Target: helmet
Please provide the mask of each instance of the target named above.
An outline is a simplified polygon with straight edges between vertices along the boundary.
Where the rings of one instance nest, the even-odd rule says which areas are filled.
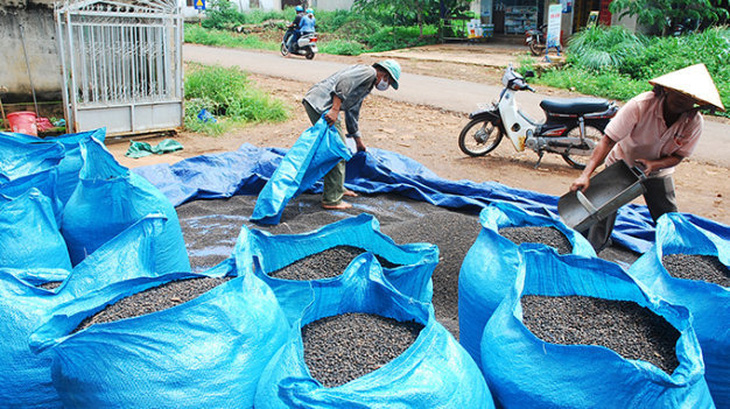
[[[298,5],[295,7],[295,11],[298,12],[303,12],[304,10],[304,8],[300,5]]]
[[[306,11],[307,14],[313,14],[314,12],[314,10],[312,8],[308,8]]]
[[[398,62],[394,60],[389,59],[385,60],[373,64],[380,67],[388,72],[393,81],[392,81],[391,85],[394,89],[398,90],[400,76],[401,72],[401,68]]]

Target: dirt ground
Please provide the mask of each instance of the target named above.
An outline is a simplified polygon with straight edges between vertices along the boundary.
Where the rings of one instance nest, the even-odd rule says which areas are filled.
[[[459,149],[457,143],[458,134],[467,121],[466,115],[427,107],[395,102],[372,93],[366,100],[361,111],[360,124],[365,146],[393,151],[406,155],[424,164],[441,177],[452,180],[466,179],[478,182],[493,181],[514,187],[558,196],[564,194],[579,171],[572,169],[557,155],[546,154],[539,168],[534,169],[538,156],[532,151],[517,152],[506,137],[490,155],[479,158],[466,157]],[[244,143],[265,147],[289,147],[310,124],[300,102],[310,84],[256,75],[249,75],[259,88],[284,101],[291,109],[291,118],[284,123],[252,125],[217,137],[211,137],[183,132],[175,138],[184,145],[184,150],[169,154],[148,156],[140,159],[133,159],[123,156],[130,144],[126,140],[108,145],[110,150],[121,164],[130,168],[159,163],[173,163],[192,156],[235,150]],[[680,165],[675,173],[680,211],[691,213],[730,225],[730,206],[726,197],[730,189],[730,179],[726,168],[700,163],[690,158]],[[493,85],[500,83],[501,69],[462,63],[425,62],[417,59],[399,59],[405,72],[475,81],[474,77]],[[372,56],[352,57],[317,55],[318,58],[351,63],[372,61]],[[566,91],[552,90],[552,94],[559,96],[576,95]],[[163,138],[145,140],[153,145]],[[637,199],[637,203],[643,203],[643,199]]]

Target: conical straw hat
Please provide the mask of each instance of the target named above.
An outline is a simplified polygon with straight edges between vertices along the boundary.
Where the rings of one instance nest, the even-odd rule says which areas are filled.
[[[663,86],[691,97],[697,100],[714,106],[724,111],[725,109],[715,85],[705,65],[700,63],[664,75],[653,79],[649,81],[650,84]]]

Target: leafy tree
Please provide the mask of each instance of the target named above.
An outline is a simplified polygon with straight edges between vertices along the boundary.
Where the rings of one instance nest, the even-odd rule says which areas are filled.
[[[393,24],[401,23],[401,25],[408,25],[414,22],[419,28],[419,38],[423,37],[423,28],[434,16],[438,18],[439,0],[356,0],[353,6],[353,10],[358,11],[390,15],[394,17]]]
[[[666,34],[673,23],[691,21],[696,23],[704,29],[710,26],[724,24],[730,17],[728,10],[730,1],[726,0],[613,0],[609,7],[611,12],[620,16],[636,16],[639,23],[646,25]]]
[[[246,15],[237,10],[231,1],[227,0],[212,0],[209,5],[206,11],[206,16],[201,25],[206,28],[225,29],[229,29],[234,26],[244,24],[246,21]]]

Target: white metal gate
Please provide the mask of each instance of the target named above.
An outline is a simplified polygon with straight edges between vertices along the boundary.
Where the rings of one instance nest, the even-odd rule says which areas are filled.
[[[182,49],[183,21],[181,11],[176,0],[138,0],[128,3],[113,1],[89,0],[65,3],[57,7],[55,13],[64,84],[63,95],[68,132],[78,132],[106,127],[108,135],[141,133],[174,129],[181,126],[183,118]]]

